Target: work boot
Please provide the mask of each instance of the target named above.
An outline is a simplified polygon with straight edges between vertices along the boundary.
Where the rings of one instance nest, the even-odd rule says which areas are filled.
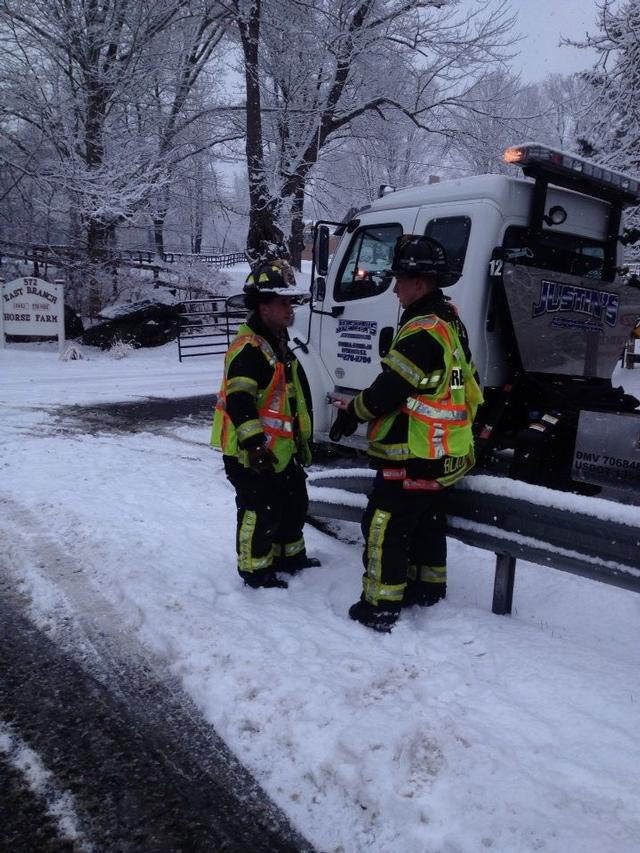
[[[405,590],[402,603],[403,607],[408,607],[416,605],[428,607],[433,605],[446,597],[446,583],[430,583],[415,581],[408,581]]]
[[[379,632],[390,633],[399,616],[400,604],[395,602],[388,602],[384,604],[374,605],[370,603],[361,596],[360,600],[351,606],[348,611],[350,618],[361,623],[363,625]]]
[[[244,572],[238,572],[244,581],[245,585],[255,589],[260,588],[288,588],[288,583],[284,580],[279,579],[273,570],[265,570],[267,571]]]
[[[321,562],[318,558],[310,557],[305,554],[299,554],[292,557],[277,557],[274,561],[274,570],[291,575],[296,574],[302,570],[308,568],[321,566]]]

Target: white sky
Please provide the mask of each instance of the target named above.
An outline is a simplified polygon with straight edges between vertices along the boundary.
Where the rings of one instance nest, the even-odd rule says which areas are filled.
[[[595,52],[559,45],[561,36],[578,40],[582,40],[587,32],[594,34],[597,11],[595,0],[508,0],[508,4],[518,17],[516,28],[524,38],[514,48],[521,53],[513,62],[514,70],[521,71],[524,81],[531,82],[540,80],[550,73],[572,73],[592,67],[595,57]]]

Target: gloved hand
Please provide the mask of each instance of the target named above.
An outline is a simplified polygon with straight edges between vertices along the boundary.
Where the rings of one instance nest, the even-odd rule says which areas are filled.
[[[273,452],[264,445],[248,450],[249,464],[250,468],[256,473],[260,474],[269,473],[274,473],[277,459]]]
[[[329,434],[331,441],[337,442],[344,436],[350,436],[355,432],[359,424],[359,421],[350,409],[339,409],[334,422],[330,429]]]

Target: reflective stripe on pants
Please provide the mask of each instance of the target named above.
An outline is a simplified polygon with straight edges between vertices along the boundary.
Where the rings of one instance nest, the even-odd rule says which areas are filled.
[[[270,568],[273,564],[274,556],[284,553],[288,556],[305,552],[303,531],[308,505],[305,472],[293,459],[282,472],[275,474],[258,474],[242,466],[235,458],[224,456],[225,473],[236,491],[237,520],[236,547],[238,558],[238,570],[244,572],[258,571]]]
[[[401,601],[408,577],[432,582],[446,583],[446,517],[444,511],[444,501],[447,490],[433,491],[409,491],[402,489],[402,481],[384,480],[378,475],[362,521],[362,530],[365,542],[363,557],[365,572],[363,576],[363,590],[366,600],[375,605],[387,601]]]

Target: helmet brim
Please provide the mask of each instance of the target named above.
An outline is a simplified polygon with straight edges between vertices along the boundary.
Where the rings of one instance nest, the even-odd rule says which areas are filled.
[[[274,288],[264,288],[260,289],[260,294],[276,297],[284,297],[290,299],[298,304],[310,300],[310,292],[294,286],[288,286],[290,287]]]
[[[461,271],[452,271],[445,273],[435,271],[433,272],[410,271],[405,269],[389,269],[382,272],[393,277],[429,277],[435,279],[438,287],[442,288],[449,287],[457,283],[461,276]]]
[[[290,300],[292,304],[299,306],[305,304],[310,301],[310,292],[302,290],[293,286],[278,288],[258,288],[251,286],[245,289],[244,294],[244,298],[246,307],[252,310],[260,304],[266,304],[279,297],[283,297]]]

